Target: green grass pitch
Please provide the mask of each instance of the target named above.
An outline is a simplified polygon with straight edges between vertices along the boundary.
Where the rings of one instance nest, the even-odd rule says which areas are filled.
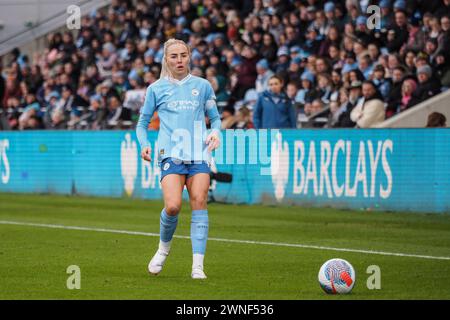
[[[205,269],[208,279],[195,281],[190,278],[191,265],[190,218],[189,204],[184,203],[176,233],[179,237],[174,239],[171,253],[162,274],[151,277],[147,272],[147,264],[157,247],[159,239],[147,233],[159,233],[159,216],[163,202],[127,199],[11,194],[2,193],[0,199],[0,299],[251,299],[450,299],[450,215],[369,212],[295,207],[279,207],[209,204],[210,238],[205,259]],[[317,281],[318,270],[324,261],[337,257],[349,260],[356,270],[356,284],[351,294],[338,296],[324,294]],[[378,265],[381,271],[381,290],[367,289],[367,268],[371,265]],[[81,271],[81,289],[69,290],[66,285],[69,276],[66,272],[69,265],[78,265]],[[142,232],[147,234],[100,232],[98,228]],[[355,249],[364,251],[336,251],[312,246]],[[81,230],[54,228],[53,225],[88,228]],[[400,253],[405,255],[374,254],[365,251]],[[255,241],[250,243],[224,241],[219,239]],[[298,244],[307,246],[288,246],[279,244]],[[26,225],[25,223],[42,224],[47,226]]]

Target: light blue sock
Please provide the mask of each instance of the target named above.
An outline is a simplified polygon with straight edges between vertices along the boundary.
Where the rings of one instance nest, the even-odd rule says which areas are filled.
[[[206,250],[206,246],[208,235],[208,230],[209,226],[208,219],[208,210],[192,210],[191,227],[191,238],[193,254],[200,254],[204,255]]]
[[[166,212],[164,208],[161,213],[160,220],[160,240],[164,242],[168,242],[172,240],[174,232],[175,232],[177,225],[178,219],[178,215],[173,216],[169,216]]]

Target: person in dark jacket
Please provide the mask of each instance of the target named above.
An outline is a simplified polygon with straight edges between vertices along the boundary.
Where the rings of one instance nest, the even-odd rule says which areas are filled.
[[[387,43],[387,47],[390,52],[398,52],[402,47],[408,40],[409,35],[408,28],[408,22],[406,14],[404,11],[397,11],[395,14],[395,23],[392,29],[389,30],[388,34]]]
[[[416,95],[419,99],[420,102],[424,101],[440,93],[441,91],[441,86],[439,81],[433,77],[433,73],[432,69],[429,65],[425,65],[417,68],[417,77],[419,81],[419,85],[417,86],[417,90]]]
[[[397,104],[400,99],[401,101],[402,93],[402,85],[405,78],[405,69],[401,66],[397,66],[399,67],[394,68],[392,75],[391,82],[392,82],[390,90],[388,95],[387,100],[388,105],[386,111],[386,116],[389,117],[393,115],[397,112]]]
[[[238,76],[238,80],[236,85],[232,92],[232,96],[237,98],[239,100],[243,98],[247,90],[254,87],[257,76],[256,65],[259,59],[258,54],[253,48],[249,46],[244,46],[242,53],[242,63],[239,69]]]
[[[391,108],[386,110],[386,117],[388,118],[396,114],[404,111],[414,106],[419,103],[419,101],[415,94],[417,88],[417,84],[415,80],[408,78],[403,81],[402,88],[402,94],[401,99],[398,100],[396,104],[396,108],[394,109]]]
[[[353,81],[348,89],[348,91],[344,88],[341,89],[339,93],[339,98],[341,106],[339,108],[339,114],[337,117],[337,122],[332,127],[339,128],[352,128],[356,126],[356,123],[352,121],[351,117],[351,113],[355,106],[357,105],[361,98],[362,90],[362,83],[359,80]]]
[[[269,79],[269,90],[264,91],[259,97],[254,108],[253,122],[256,129],[288,128],[296,128],[296,114],[292,102],[284,92],[282,92],[283,84],[283,79],[276,74]]]

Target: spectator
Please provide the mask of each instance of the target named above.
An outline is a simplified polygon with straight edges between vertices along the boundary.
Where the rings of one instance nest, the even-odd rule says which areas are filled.
[[[408,40],[409,35],[408,31],[408,27],[406,14],[403,10],[399,10],[395,12],[395,22],[393,28],[389,30],[388,34],[387,43],[387,47],[390,52],[399,52],[402,47]]]
[[[98,55],[97,60],[97,66],[99,70],[100,75],[102,78],[109,77],[112,75],[112,71],[111,71],[113,66],[116,62],[118,57],[116,53],[116,49],[113,43],[104,43],[102,49],[102,53]]]
[[[331,78],[329,74],[325,73],[319,73],[317,77],[318,80],[317,95],[322,101],[322,102],[326,104],[329,103],[331,94],[332,94]]]
[[[346,128],[355,127],[356,123],[351,119],[351,113],[356,106],[361,103],[362,98],[361,93],[362,84],[359,80],[354,80],[351,84],[348,91],[344,88],[341,89],[339,93],[339,99],[340,105],[338,113],[339,113],[338,120],[336,124],[335,122],[335,127],[344,127]]]
[[[324,104],[322,100],[320,99],[316,99],[312,102],[311,107],[312,108],[311,110],[313,115],[318,113],[324,110]]]
[[[278,49],[277,54],[277,61],[274,68],[276,74],[285,73],[286,73],[287,70],[289,66],[289,49],[285,46],[283,46]]]
[[[327,125],[328,121],[327,112],[329,115],[329,110],[325,110],[323,101],[320,99],[315,99],[310,103],[305,104],[305,116],[307,116],[306,121],[302,118],[299,119],[302,123],[302,127],[307,128],[322,127]]]
[[[254,128],[253,121],[252,123],[250,110],[245,106],[243,106],[237,111],[236,120],[234,128],[237,129],[247,129]]]
[[[234,107],[227,106],[223,111],[221,115],[221,129],[232,129],[235,125],[237,120],[236,119],[234,115],[235,114],[235,110]]]
[[[289,98],[290,100],[291,98],[292,103],[295,104],[295,98],[297,94],[298,90],[298,87],[296,82],[289,82],[287,85],[286,89],[286,93]]]
[[[134,90],[143,90],[159,77],[163,52],[162,43],[171,37],[186,39],[192,48],[191,74],[207,77],[216,91],[217,101],[239,110],[242,105],[251,106],[245,102],[245,94],[251,87],[261,91],[256,63],[264,58],[269,70],[281,76],[288,85],[290,100],[296,90],[292,83],[299,85],[299,119],[311,110],[315,99],[325,96],[324,103],[337,96],[343,87],[357,93],[360,89],[349,89],[352,82],[372,79],[387,105],[386,116],[395,114],[402,100],[402,89],[405,79],[417,80],[418,68],[427,80],[418,82],[417,91],[425,99],[449,87],[450,77],[449,67],[450,37],[449,0],[433,0],[428,3],[401,0],[395,1],[262,1],[181,1],[172,5],[167,1],[155,1],[150,5],[145,1],[114,0],[104,14],[102,10],[81,18],[81,30],[77,33],[68,32],[47,34],[47,47],[30,58],[15,49],[11,55],[12,59],[2,59],[6,64],[0,82],[0,104],[4,109],[9,100],[13,106],[19,100],[19,108],[8,108],[13,111],[12,121],[21,114],[28,93],[34,93],[40,109],[36,116],[29,116],[31,127],[39,127],[39,116],[44,113],[44,123],[48,124],[46,116],[49,95],[56,91],[63,96],[62,87],[71,86],[73,99],[70,108],[63,112],[59,124],[63,129],[68,122],[89,127],[90,98],[99,93],[101,97],[100,110],[106,112],[110,95],[117,95],[126,108],[132,100],[131,119],[136,119],[139,108]],[[382,13],[380,29],[369,30],[364,12],[369,4],[380,5]],[[10,115],[6,110],[2,117],[3,129]],[[349,92],[348,110],[356,107]],[[53,97],[53,102],[60,104],[65,99]],[[423,71],[429,65],[432,76]],[[336,99],[333,107],[336,112]]]
[[[48,101],[46,111],[44,114],[43,119],[44,126],[48,129],[55,129],[56,127],[59,123],[59,121],[54,120],[53,115],[57,107],[60,99],[60,95],[57,91],[53,91],[46,97],[46,101]]]
[[[289,65],[286,82],[296,81],[300,78],[302,73],[301,63],[301,58],[299,57],[294,57],[296,58],[292,59]]]
[[[369,80],[372,74],[373,70],[372,61],[371,63],[370,55],[366,54],[368,55],[364,55],[359,59],[358,68],[360,72],[362,72],[363,75],[365,80]]]
[[[266,31],[263,36],[263,44],[260,50],[260,55],[270,63],[268,64],[272,64],[276,61],[277,57],[277,53],[278,47],[275,41],[274,37],[272,33],[267,33]]]
[[[314,80],[314,76],[311,72],[306,71],[302,74],[301,79],[301,87],[299,91],[297,93],[295,98],[295,102],[302,104],[300,105],[305,105],[307,101],[312,101],[317,94],[314,88],[313,89]]]
[[[339,45],[341,41],[338,27],[334,25],[331,25],[328,30],[326,37],[326,39],[322,42],[318,53],[319,53],[320,56],[325,56],[329,53],[331,45],[332,46],[339,46]]]
[[[428,38],[426,41],[424,51],[428,56],[429,57],[429,61],[427,62],[432,62],[435,58],[435,57],[438,52],[438,43],[436,38]]]
[[[381,0],[379,4],[379,6],[381,10],[381,18],[380,25],[381,29],[386,29],[391,26],[390,25],[392,20],[393,20],[393,16],[391,8],[391,4],[390,0]]]
[[[371,29],[370,31],[367,27],[367,17],[362,15],[357,17],[356,22],[355,37],[360,41],[363,46],[367,45],[374,40],[372,34]]]
[[[232,96],[240,100],[244,97],[246,91],[251,88],[254,88],[256,79],[256,64],[258,60],[257,51],[256,53],[255,49],[249,46],[244,46],[241,57],[242,57],[242,63],[239,68],[238,75],[238,79],[236,85],[233,90]]]
[[[269,79],[269,90],[264,91],[259,97],[255,105],[253,121],[256,129],[262,128],[266,129],[277,128],[296,128],[296,122],[295,111],[291,101],[282,90],[283,85],[283,81],[281,77],[274,75]]]
[[[351,120],[351,112],[355,106],[350,100],[349,93],[345,88],[341,88],[339,92],[339,107],[335,112],[334,116],[338,120],[333,123],[333,127],[338,128],[348,128],[355,127],[356,123]],[[360,84],[354,84],[355,87],[351,90],[356,91],[354,90],[359,90],[357,93],[353,93],[354,97],[352,98],[354,99],[359,96],[360,86]]]
[[[263,59],[258,61],[256,65],[256,70],[258,75],[256,79],[256,89],[257,93],[261,93],[266,90],[268,89],[268,84],[269,80],[274,73],[270,70],[269,65],[269,63],[267,59]]]
[[[428,117],[426,127],[447,127],[446,122],[446,118],[442,113],[436,112],[432,112]]]
[[[5,83],[5,90],[3,96],[2,102],[2,106],[3,106],[7,105],[8,98],[15,97],[20,100],[22,97],[22,92],[20,88],[19,83],[17,80],[17,73],[11,70],[9,70],[8,72],[7,70],[7,75]]]
[[[36,95],[32,93],[28,93],[25,97],[26,105],[23,112],[20,116],[18,120],[19,120],[19,130],[27,129],[40,128],[41,124],[39,118],[40,114],[40,106],[36,99]]]
[[[358,104],[351,112],[351,120],[356,123],[358,128],[368,128],[373,127],[378,124],[385,120],[385,114],[384,105],[381,94],[377,91],[375,85],[370,81],[365,81],[362,87],[362,91],[364,99],[363,103]]]
[[[85,119],[89,128],[93,130],[97,130],[102,129],[106,127],[105,123],[106,115],[106,108],[102,104],[103,101],[101,95],[93,95],[90,99],[90,104],[87,115]]]
[[[393,70],[392,77],[392,84],[388,96],[387,100],[386,117],[388,118],[396,113],[398,101],[401,100],[402,92],[402,87],[403,81],[405,77],[405,71],[403,67],[398,67]]]
[[[415,97],[415,92],[417,88],[417,83],[412,79],[407,79],[403,82],[402,89],[402,95],[401,100],[398,101],[396,110],[394,110],[390,109],[390,110],[386,112],[386,117],[390,117],[394,115],[395,114],[402,112],[409,108],[413,107],[415,105],[420,102],[416,96]]]
[[[391,89],[391,84],[389,80],[385,78],[385,68],[381,65],[376,65],[373,71],[372,80],[376,87],[383,97],[383,100],[385,100],[389,97],[390,87]]]
[[[450,88],[450,64],[449,60],[448,55],[441,51],[436,56],[434,63],[434,68],[436,71],[436,75],[439,79],[441,84],[444,88]]]
[[[417,77],[419,81],[419,84],[417,88],[417,96],[420,102],[424,101],[440,93],[441,91],[441,87],[439,81],[434,78],[432,72],[432,68],[428,65],[417,68]]]
[[[13,96],[8,99],[7,104],[5,107],[5,111],[3,114],[2,121],[4,121],[2,126],[4,130],[14,130],[19,129],[19,118],[21,113],[20,108],[21,107],[20,100],[16,97]]]
[[[127,125],[127,121],[131,121],[131,113],[130,109],[123,107],[119,97],[115,95],[111,95],[108,99],[108,102],[106,118],[106,127],[109,129],[121,129]]]
[[[343,85],[342,77],[341,73],[339,69],[338,69],[331,71],[331,84],[334,92],[338,91]]]
[[[342,70],[342,74],[348,73],[349,72],[358,68],[358,65],[356,61],[356,57],[354,52],[352,51],[347,51],[345,55],[345,62],[343,65]]]
[[[416,59],[416,55],[414,51],[407,51],[405,55],[404,62],[405,67],[408,69],[411,74],[415,74],[416,72],[416,64],[415,66]]]

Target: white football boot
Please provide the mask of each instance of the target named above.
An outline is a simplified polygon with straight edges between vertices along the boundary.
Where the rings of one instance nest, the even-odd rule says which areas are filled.
[[[165,249],[167,250],[162,249],[160,244],[159,248],[151,260],[148,265],[148,269],[149,273],[153,275],[157,275],[161,272],[166,259],[169,254],[169,250]]]
[[[191,275],[192,279],[206,279],[207,277],[203,270],[199,267],[193,267]]]
[[[195,253],[197,254],[193,254],[193,258],[192,271],[191,275],[192,279],[206,279],[207,277],[204,272],[203,269],[204,256],[203,254],[199,254]]]

